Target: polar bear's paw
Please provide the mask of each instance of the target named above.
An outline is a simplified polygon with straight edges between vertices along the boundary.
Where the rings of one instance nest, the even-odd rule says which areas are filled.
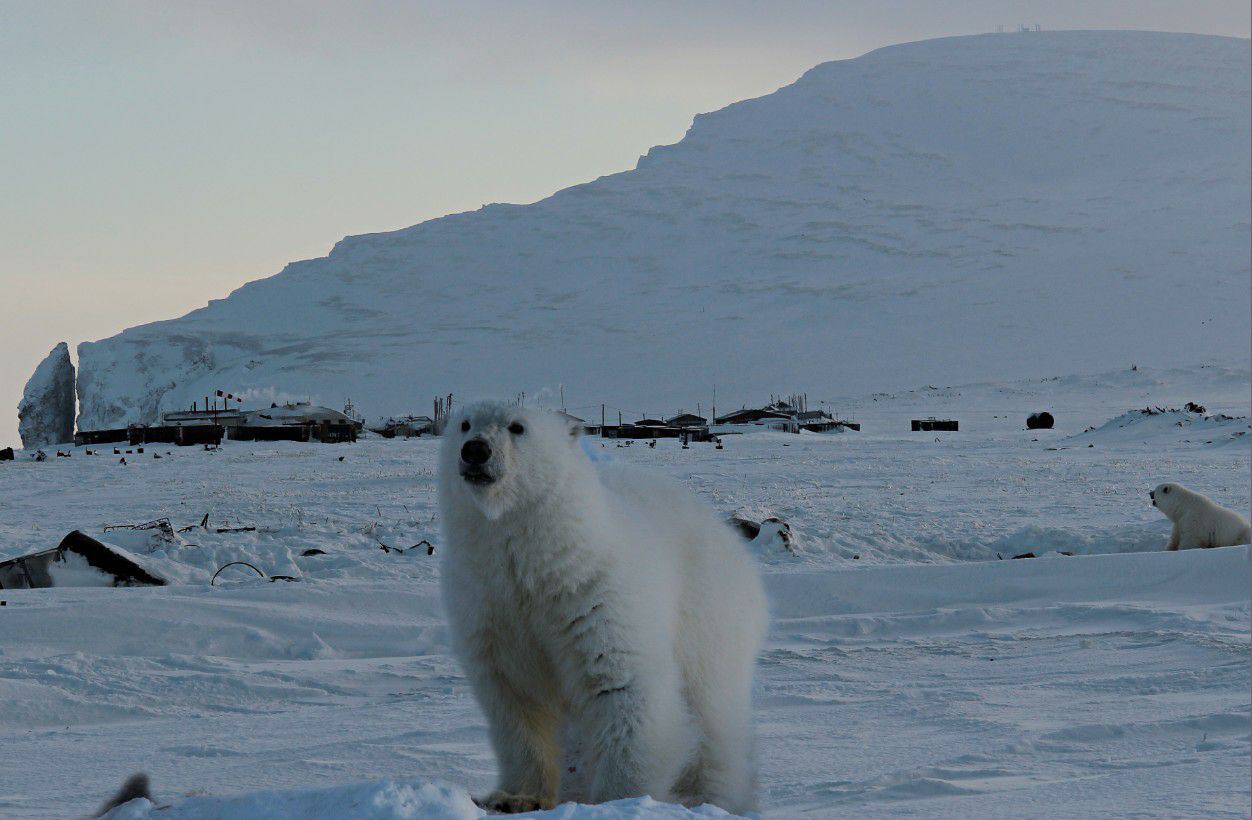
[[[508,793],[497,789],[485,797],[473,799],[484,810],[508,814],[555,808],[555,801],[546,801],[537,796]]]

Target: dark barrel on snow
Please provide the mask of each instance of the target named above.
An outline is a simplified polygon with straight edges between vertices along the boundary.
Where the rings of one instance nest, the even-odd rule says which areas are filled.
[[[1050,412],[1044,411],[1037,413],[1032,413],[1027,419],[1026,424],[1027,428],[1032,430],[1039,429],[1052,429],[1056,420]]]

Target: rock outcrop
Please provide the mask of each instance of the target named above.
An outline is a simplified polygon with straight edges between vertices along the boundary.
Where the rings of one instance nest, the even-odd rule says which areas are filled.
[[[70,357],[68,345],[61,341],[42,361],[26,384],[22,398],[18,405],[19,431],[24,448],[29,449],[73,440],[74,431],[75,403],[75,369]]]

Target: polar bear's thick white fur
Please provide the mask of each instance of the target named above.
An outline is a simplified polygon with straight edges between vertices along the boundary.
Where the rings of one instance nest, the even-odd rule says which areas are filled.
[[[593,465],[580,446],[578,431],[553,412],[486,402],[470,406],[446,425],[441,455],[439,497],[444,539],[441,585],[455,649],[486,717],[500,770],[498,788],[481,802],[494,810],[521,811],[554,806],[559,797],[603,801],[642,795],[692,804],[709,802],[735,813],[753,809],[756,785],[750,700],[755,659],[767,626],[766,600],[755,564],[739,538],[704,504],[678,484],[614,465]],[[582,749],[579,765],[588,793],[562,793],[563,733]]]
[[[1167,546],[1168,550],[1233,546],[1252,542],[1252,526],[1246,518],[1234,511],[1220,506],[1206,496],[1175,483],[1163,483],[1149,492],[1152,503],[1173,522],[1172,534]]]

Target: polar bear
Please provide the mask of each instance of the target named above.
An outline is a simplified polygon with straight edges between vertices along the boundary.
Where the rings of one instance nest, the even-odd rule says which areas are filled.
[[[1167,546],[1168,550],[1231,546],[1252,543],[1252,527],[1247,519],[1238,513],[1220,506],[1204,495],[1175,483],[1163,483],[1149,492],[1151,503],[1173,522],[1173,531]]]
[[[559,796],[599,802],[648,794],[656,799],[713,804],[734,813],[752,809],[756,800],[750,696],[755,659],[767,627],[766,599],[755,564],[736,535],[683,487],[615,465],[593,465],[580,446],[581,431],[553,412],[498,403],[467,406],[444,430],[438,484],[443,533],[441,585],[454,647],[485,715],[500,771],[497,789],[480,802],[492,810],[512,812],[554,807],[561,791],[562,759],[575,745],[588,794]],[[562,749],[562,733],[574,741]]]

